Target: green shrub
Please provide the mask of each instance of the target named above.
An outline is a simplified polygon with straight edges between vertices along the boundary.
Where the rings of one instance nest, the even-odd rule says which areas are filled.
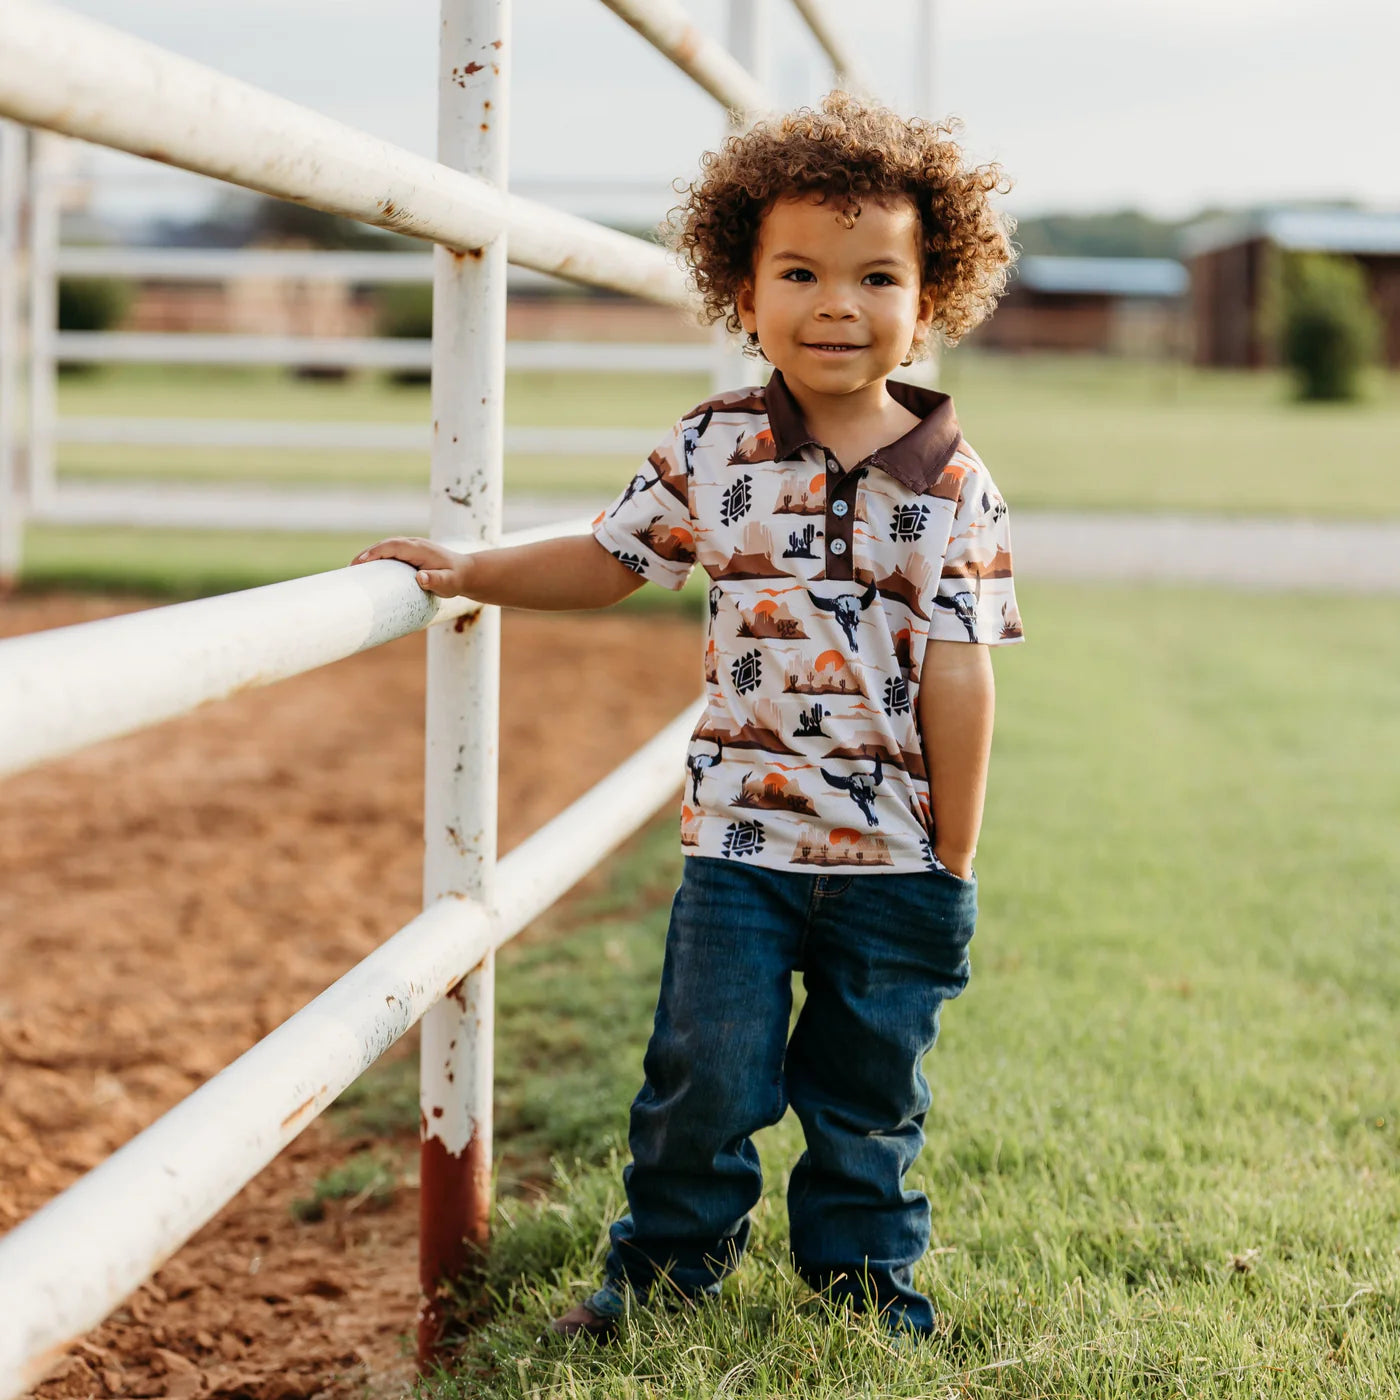
[[[107,278],[65,278],[58,279],[57,306],[58,328],[63,331],[97,332],[110,330],[122,320],[130,303],[131,289],[127,284]]]
[[[124,317],[131,299],[131,287],[127,284],[107,278],[60,278],[57,287],[57,313],[58,327],[60,331],[100,332],[114,329]],[[91,363],[67,361],[59,365],[60,373],[70,375],[87,373],[96,367]]]
[[[1379,318],[1369,299],[1364,272],[1354,259],[1306,253],[1291,259],[1284,269],[1284,309],[1281,350],[1283,361],[1293,372],[1297,397],[1308,400],[1347,400],[1359,397],[1361,372],[1374,357],[1379,340]]]
[[[412,339],[429,339],[432,334],[432,286],[425,284],[395,284],[383,288],[379,294],[377,323],[379,333],[385,337]],[[431,381],[428,370],[406,369],[392,372],[391,381],[402,384],[422,384]]]

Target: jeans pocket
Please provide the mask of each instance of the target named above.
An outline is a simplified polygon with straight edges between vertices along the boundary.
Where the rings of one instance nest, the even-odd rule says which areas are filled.
[[[975,869],[967,880],[944,867],[940,866],[928,873],[932,895],[929,901],[929,911],[932,931],[941,936],[959,936],[969,940],[975,929],[978,911],[978,884]]]

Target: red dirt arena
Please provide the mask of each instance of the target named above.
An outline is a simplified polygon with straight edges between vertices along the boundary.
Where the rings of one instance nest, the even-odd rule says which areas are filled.
[[[16,776],[0,787],[0,1230],[3,1234],[294,1012],[418,912],[420,894],[423,641],[421,634]],[[97,1331],[86,1337],[35,1394],[44,1397],[222,1397],[255,1400],[401,1394],[412,1373],[400,1340],[411,1332],[416,1299],[417,1197],[410,1183],[385,1211],[330,1210],[318,1224],[295,1222],[288,1204],[361,1145],[315,1123]],[[691,619],[622,614],[563,617],[515,613],[504,617],[500,842],[503,853],[597,781],[692,699],[700,687],[699,624]],[[88,620],[141,606],[98,597],[8,598],[0,608],[0,637]],[[638,656],[651,656],[646,685],[623,683]]]

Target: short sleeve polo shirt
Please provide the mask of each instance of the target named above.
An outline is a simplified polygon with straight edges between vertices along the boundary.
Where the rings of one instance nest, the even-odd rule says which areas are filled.
[[[949,396],[890,380],[890,395],[921,420],[909,433],[847,470],[807,431],[797,402],[776,370],[767,386],[737,390],[708,400],[686,414],[592,526],[597,541],[640,576],[676,590],[697,562],[710,578],[704,665],[707,706],[689,744],[680,825],[684,852],[791,870],[896,873],[933,868],[934,823],[918,711],[920,672],[928,639],[1003,645],[1023,639],[1013,582],[1007,507],[981,460],[961,435]]]

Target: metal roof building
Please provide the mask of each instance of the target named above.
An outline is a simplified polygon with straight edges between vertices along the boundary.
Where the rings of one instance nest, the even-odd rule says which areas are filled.
[[[1175,260],[1152,258],[1029,256],[1019,260],[1006,294],[993,317],[975,331],[977,347],[1016,351],[1078,351],[1095,353],[1165,355],[1177,353],[1183,341],[1184,309],[1189,280],[1186,268]]]
[[[1383,357],[1389,366],[1400,366],[1400,213],[1344,208],[1322,209],[1278,209],[1206,220],[1184,232],[1183,248],[1190,260],[1192,321],[1197,364],[1253,367],[1273,363],[1276,332],[1273,316],[1283,259],[1290,252],[1315,252],[1354,257],[1366,273],[1371,299],[1383,322]]]

